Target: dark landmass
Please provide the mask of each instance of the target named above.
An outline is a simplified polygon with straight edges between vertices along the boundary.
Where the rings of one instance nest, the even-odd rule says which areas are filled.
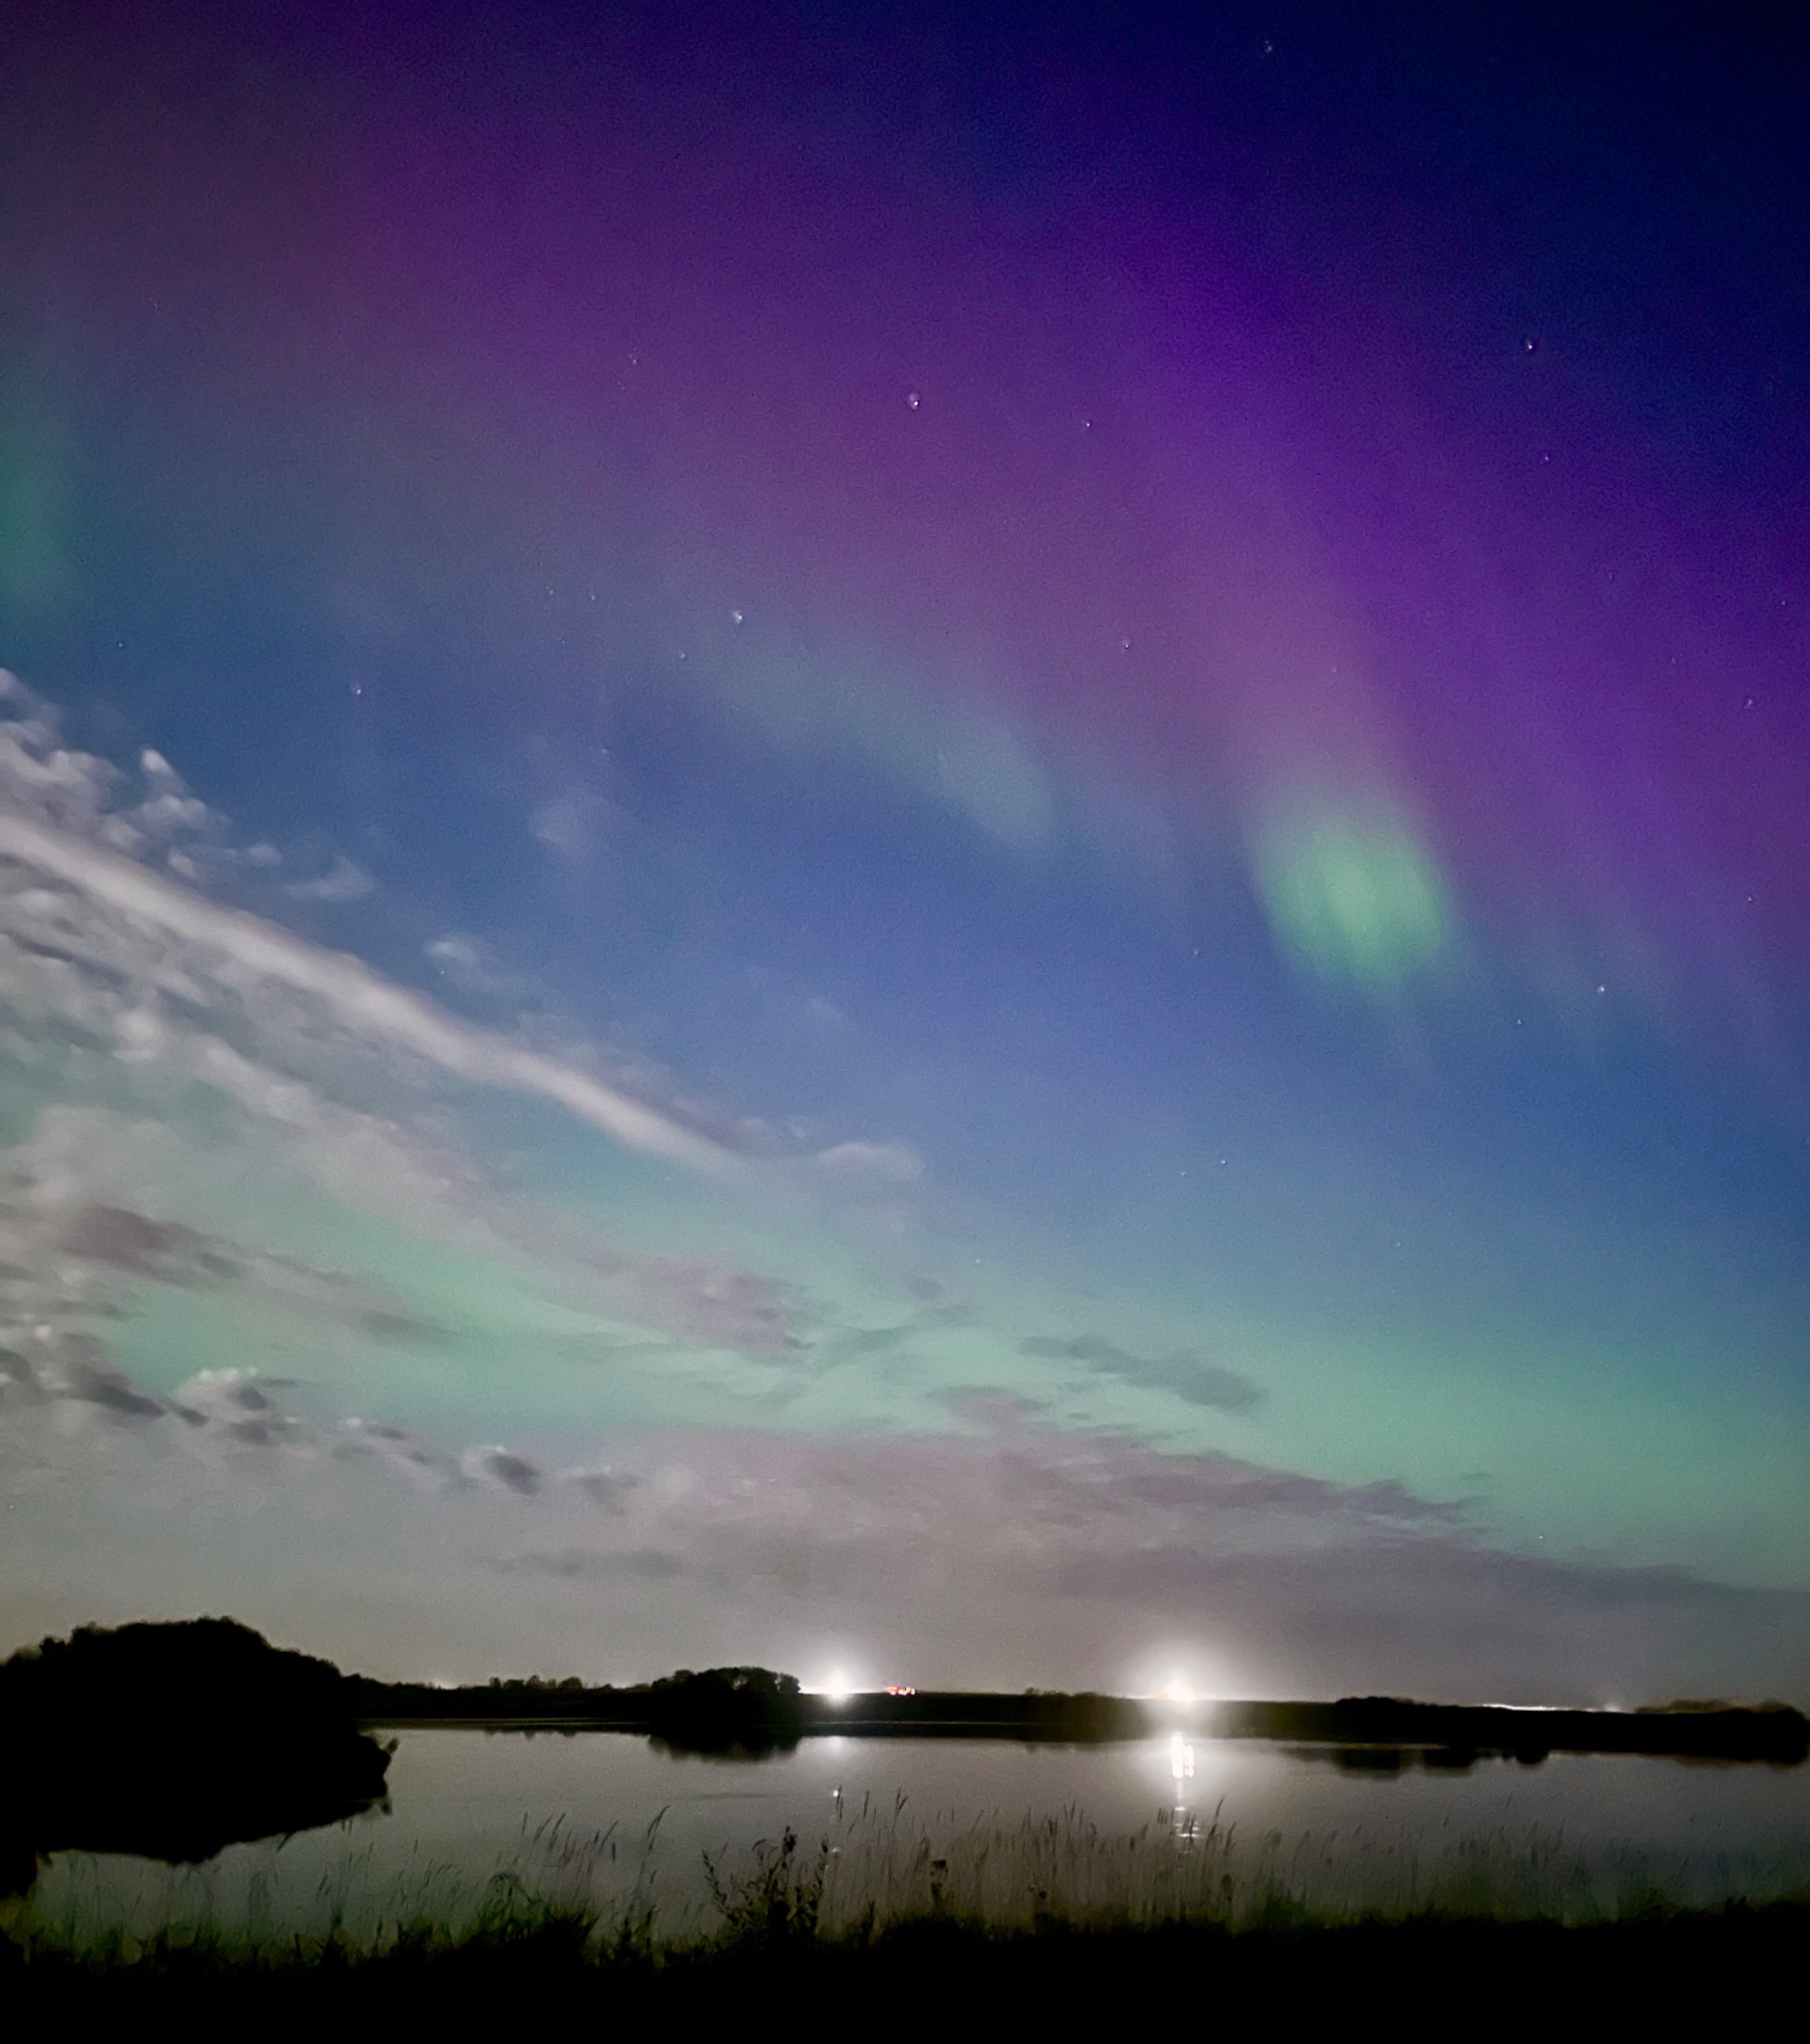
[[[1681,1759],[1798,1765],[1810,1754],[1810,1719],[1783,1703],[1752,1706],[1684,1704],[1631,1711],[1535,1710],[1433,1705],[1392,1698],[1346,1698],[1334,1703],[1242,1703],[1213,1706],[1209,1728],[1216,1737],[1260,1739],[1377,1757],[1373,1765],[1388,1765],[1385,1756],[1432,1765],[1462,1764],[1465,1759],[1499,1758],[1534,1764],[1555,1753],[1643,1755]]]
[[[0,1808],[0,1894],[29,1887],[43,1854],[64,1849],[127,1852],[174,1862],[208,1860],[230,1842],[284,1834],[340,1820],[371,1806],[382,1797],[389,1753],[358,1725],[345,1679],[331,1663],[272,1647],[252,1630],[227,1619],[79,1629],[69,1640],[47,1640],[0,1663],[0,1729],[9,1775]]]
[[[828,2009],[863,2024],[923,2024],[932,2034],[969,2034],[996,2023],[1049,2023],[1057,2036],[1113,2017],[1171,2021],[1206,2008],[1215,2020],[1294,2035],[1313,2022],[1350,2034],[1356,2010],[1380,2011],[1390,2032],[1421,2026],[1437,2036],[1650,2024],[1656,2036],[1688,2024],[1751,2027],[1754,2011],[1795,2005],[1810,1926],[1810,1904],[1783,1902],[1692,1912],[1665,1911],[1580,1927],[1435,1915],[1334,1925],[1285,1920],[1238,1929],[1198,1922],[1083,1928],[1054,1918],[1014,1932],[932,1914],[871,1932],[829,1937],[786,1917],[675,1951],[629,1934],[599,1944],[584,1914],[554,1912],[443,1939],[424,1933],[377,1953],[299,1940],[248,1953],[177,1936],[151,1942],[134,1957],[89,1958],[0,1939],[0,2003],[15,2020],[129,2019],[166,2012],[185,2020],[279,2022],[282,2035],[334,2018],[418,2028],[425,2022],[518,2029],[526,2006],[537,2024],[700,2020],[795,2027]]]
[[[576,1680],[505,1682],[455,1689],[351,1681],[360,1717],[373,1725],[465,1724],[540,1730],[613,1730],[661,1736],[680,1750],[781,1748],[807,1736],[997,1739],[1030,1744],[1087,1745],[1182,1731],[1193,1736],[1261,1740],[1349,1754],[1356,1766],[1461,1766],[1492,1757],[1535,1763],[1554,1753],[1616,1754],[1793,1765],[1810,1757],[1810,1719],[1785,1704],[1738,1705],[1692,1702],[1626,1712],[1447,1706],[1386,1697],[1348,1698],[1333,1702],[1218,1702],[1187,1705],[1094,1694],[933,1692],[860,1694],[837,1699],[799,1694],[796,1682],[761,1671],[727,1670],[628,1688],[588,1688]],[[775,1733],[768,1740],[733,1737],[734,1710],[724,1710],[716,1735],[705,1686],[755,1676],[772,1686],[758,1691]]]
[[[1810,1721],[1789,1706],[1690,1706],[1627,1712],[1515,1709],[1435,1705],[1388,1697],[1348,1698],[1333,1702],[1214,1702],[1187,1706],[1096,1695],[1011,1696],[922,1693],[846,1699],[833,1707],[816,1698],[811,1730],[857,1735],[1002,1737],[1077,1744],[1145,1737],[1160,1731],[1180,1731],[1203,1737],[1260,1740],[1338,1752],[1427,1757],[1449,1766],[1489,1757],[1536,1763],[1554,1753],[1619,1754],[1796,1764],[1810,1755]]]
[[[682,1671],[650,1685],[646,1693],[650,1728],[656,1742],[675,1752],[762,1754],[793,1748],[808,1726],[798,1680],[760,1668],[728,1668],[700,1672]]]
[[[357,1676],[344,1678],[346,1695],[362,1724],[387,1729],[440,1724],[515,1730],[615,1731],[649,1736],[674,1753],[757,1756],[790,1749],[813,1727],[810,1704],[794,1677],[759,1668],[727,1667],[698,1672],[683,1670],[650,1683],[621,1688],[584,1686],[575,1677],[559,1681],[533,1678],[454,1688],[377,1682]]]

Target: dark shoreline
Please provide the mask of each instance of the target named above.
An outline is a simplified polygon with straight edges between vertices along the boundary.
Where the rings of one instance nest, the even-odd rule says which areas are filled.
[[[1493,1758],[1535,1764],[1552,1754],[1632,1756],[1796,1767],[1810,1757],[1810,1722],[1796,1710],[1727,1708],[1617,1712],[1433,1705],[1395,1699],[1347,1699],[1336,1702],[1218,1702],[1189,1705],[1100,1696],[927,1692],[909,1696],[863,1695],[840,1699],[802,1697],[792,1738],[955,1739],[1073,1747],[1126,1742],[1172,1734],[1404,1757],[1404,1765],[1435,1755],[1434,1766]],[[358,1684],[357,1709],[361,1724],[376,1731],[442,1727],[517,1732],[610,1732],[658,1738],[664,1726],[645,1691],[443,1689]]]

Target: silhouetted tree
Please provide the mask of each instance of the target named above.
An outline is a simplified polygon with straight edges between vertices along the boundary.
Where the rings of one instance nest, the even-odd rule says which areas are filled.
[[[656,1736],[674,1749],[696,1752],[765,1752],[795,1744],[805,1726],[802,1698],[797,1678],[760,1668],[734,1667],[695,1672],[683,1669],[649,1686],[649,1722]]]
[[[0,1851],[15,1884],[31,1856],[54,1849],[122,1850],[175,1860],[206,1859],[232,1840],[282,1833],[340,1819],[381,1798],[389,1753],[358,1729],[346,1680],[329,1662],[273,1647],[252,1629],[226,1618],[78,1630],[67,1640],[47,1640],[0,1663],[0,1732],[11,1762],[5,1838]]]

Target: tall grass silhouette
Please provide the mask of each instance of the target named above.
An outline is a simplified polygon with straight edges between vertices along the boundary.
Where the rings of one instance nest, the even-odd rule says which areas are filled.
[[[1810,1840],[1771,1854],[1582,1846],[1557,1827],[1372,1833],[1362,1823],[1319,1831],[1246,1830],[1213,1814],[1103,1831],[1077,1803],[1046,1816],[917,1811],[903,1792],[885,1803],[867,1795],[814,1826],[790,1826],[743,1849],[693,1852],[663,1841],[664,1810],[641,1831],[574,1829],[562,1815],[523,1830],[513,1849],[481,1871],[420,1852],[406,1869],[378,1872],[371,1846],[352,1844],[327,1872],[285,1884],[281,1852],[244,1882],[226,1880],[220,1867],[144,1868],[136,1887],[121,1889],[116,1867],[80,1854],[62,1855],[35,1892],[0,1907],[0,1928],[19,1949],[116,1963],[180,1948],[224,1963],[288,1963],[534,1941],[598,1957],[646,1956],[718,1944],[786,1945],[857,1938],[927,1919],[993,1932],[1208,1924],[1227,1930],[1426,1918],[1598,1924],[1663,1910],[1810,1898]]]

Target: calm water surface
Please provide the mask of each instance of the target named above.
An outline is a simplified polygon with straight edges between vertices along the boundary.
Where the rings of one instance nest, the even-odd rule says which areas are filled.
[[[1680,1902],[1810,1888],[1810,1769],[1688,1765],[1645,1758],[1556,1757],[1538,1767],[1483,1762],[1470,1772],[1358,1772],[1262,1743],[1159,1739],[1091,1749],[1025,1748],[994,1742],[809,1739],[794,1754],[758,1762],[674,1758],[633,1737],[429,1730],[401,1733],[390,1771],[390,1807],[329,1829],[227,1850],[204,1867],[174,1869],[123,1857],[62,1853],[46,1867],[30,1906],[47,1920],[121,1920],[144,1928],[175,1919],[307,1927],[339,1918],[356,1927],[419,1912],[454,1918],[473,1909],[498,1871],[614,1909],[651,1904],[669,1930],[711,1922],[704,1855],[733,1875],[793,1828],[806,1855],[824,1852],[832,1902],[842,1908],[923,1906],[935,1882],[951,1902],[1012,1914],[1045,1895],[1079,1906],[1154,1907],[1166,1900],[1259,1895],[1267,1884],[1334,1906],[1409,1906],[1436,1893],[1471,1906],[1616,1908],[1657,1887]]]

